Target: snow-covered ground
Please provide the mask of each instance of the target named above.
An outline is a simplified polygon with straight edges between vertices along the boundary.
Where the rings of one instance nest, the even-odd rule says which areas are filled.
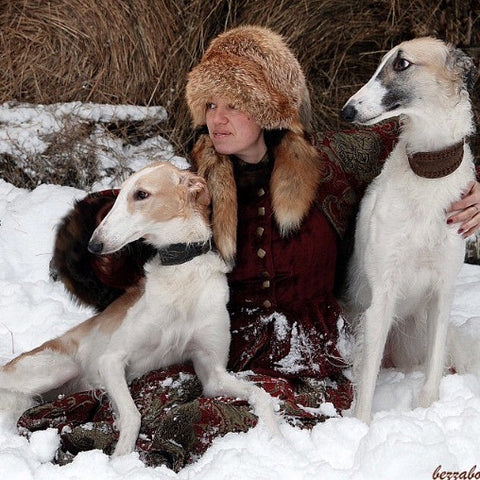
[[[423,376],[419,371],[406,374],[389,369],[381,372],[375,396],[375,416],[370,427],[349,416],[334,418],[307,431],[282,424],[284,439],[272,439],[261,425],[244,434],[230,434],[216,440],[203,457],[177,474],[164,467],[146,468],[135,453],[113,460],[97,450],[79,454],[71,464],[60,467],[50,462],[60,441],[55,430],[34,432],[30,440],[18,435],[14,424],[0,413],[0,476],[2,480],[108,479],[151,480],[155,479],[306,480],[320,479],[409,480],[460,478],[480,478],[480,382],[472,375],[447,375],[442,381],[439,401],[426,409],[412,409],[412,401],[422,384]],[[0,364],[77,324],[90,315],[91,311],[72,302],[61,284],[49,279],[49,265],[56,225],[77,199],[86,193],[70,187],[42,185],[32,191],[17,188],[0,179]],[[457,282],[456,295],[451,317],[453,322],[467,329],[471,338],[480,332],[480,266],[464,265]],[[29,148],[42,148],[37,134],[50,121],[48,109],[39,109],[22,119],[18,111],[0,107],[0,154],[28,131]],[[140,150],[122,150],[122,145],[109,145],[117,154],[135,158],[135,169],[148,162],[151,157]],[[84,115],[110,115],[108,106],[77,106]],[[162,143],[161,155],[181,166],[187,166]],[[131,115],[133,107],[117,108],[114,115]],[[140,110],[135,113],[141,117],[153,112]],[[105,183],[96,187],[111,186],[105,177]],[[8,133],[10,144],[5,138],[4,126]],[[108,150],[103,149],[103,155],[108,158]],[[10,128],[16,121],[18,129]],[[446,472],[458,472],[456,477]]]

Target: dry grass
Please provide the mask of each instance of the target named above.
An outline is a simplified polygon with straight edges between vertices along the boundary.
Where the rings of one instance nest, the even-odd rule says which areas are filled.
[[[47,135],[43,139],[48,146],[43,153],[32,154],[23,150],[21,144],[13,145],[17,154],[6,153],[0,154],[0,169],[3,179],[8,182],[24,188],[32,189],[43,183],[50,183],[53,178],[55,183],[75,186],[81,188],[86,188],[97,180],[98,164],[94,146],[88,141],[92,126],[88,124],[66,126],[61,132]]]
[[[50,103],[76,101],[119,104],[160,105],[167,107],[169,119],[164,125],[163,135],[173,144],[180,155],[187,155],[192,138],[190,119],[184,100],[184,87],[187,73],[198,61],[211,39],[225,29],[241,24],[253,23],[268,26],[284,35],[303,65],[311,89],[314,116],[313,123],[317,131],[340,127],[338,112],[341,105],[373,72],[381,54],[400,41],[422,35],[434,35],[456,44],[478,58],[480,47],[480,5],[478,0],[342,0],[307,0],[266,2],[262,0],[238,1],[226,0],[50,0],[3,0],[0,6],[0,103],[14,99],[21,102]],[[479,108],[479,87],[474,95],[475,109]]]

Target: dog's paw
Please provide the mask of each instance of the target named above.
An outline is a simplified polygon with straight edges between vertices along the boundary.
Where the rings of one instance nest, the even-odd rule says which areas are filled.
[[[139,434],[141,422],[141,414],[135,410],[119,417],[116,422],[120,433],[118,441],[112,456],[117,457],[128,454],[134,451],[137,439]]]
[[[421,391],[415,403],[415,406],[421,408],[427,408],[431,406],[434,401],[438,400],[438,390],[434,390],[427,388],[424,387]]]
[[[127,455],[133,451],[135,447],[135,440],[131,441],[131,439],[126,439],[125,436],[120,435],[120,437],[113,452],[112,457],[119,457],[125,455]]]
[[[254,386],[251,394],[249,398],[249,401],[254,408],[255,414],[259,417],[259,421],[265,424],[271,436],[281,438],[283,435],[280,429],[280,424],[281,418],[277,412],[280,410],[279,400],[269,394],[261,388]]]
[[[354,407],[354,417],[361,421],[367,425],[371,425],[370,424],[372,420],[372,412],[370,407],[365,408],[364,406],[359,403],[356,403]]]

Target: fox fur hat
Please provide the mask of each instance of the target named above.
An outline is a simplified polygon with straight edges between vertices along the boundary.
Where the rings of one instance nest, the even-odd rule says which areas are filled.
[[[212,41],[200,62],[189,74],[186,89],[186,99],[196,128],[206,125],[205,115],[207,104],[217,97],[230,101],[240,110],[252,117],[264,130],[284,130],[282,139],[273,152],[275,162],[270,182],[273,210],[282,235],[286,235],[297,228],[313,203],[321,177],[321,169],[318,152],[307,139],[307,134],[310,130],[311,111],[309,94],[304,74],[298,61],[281,36],[267,28],[256,26],[241,26],[221,34]],[[232,161],[229,156],[217,153],[208,134],[202,134],[193,149],[193,160],[199,174],[206,178],[212,197],[212,220],[214,236],[218,249],[227,262],[233,263],[236,251],[237,219],[237,194]]]
[[[190,73],[186,87],[186,98],[196,127],[205,125],[206,106],[214,97],[226,98],[233,102],[238,108],[253,118],[263,129],[286,129],[299,133],[309,129],[311,112],[309,95],[304,74],[298,61],[281,36],[266,28],[255,26],[244,26],[227,31],[213,40],[200,62]]]

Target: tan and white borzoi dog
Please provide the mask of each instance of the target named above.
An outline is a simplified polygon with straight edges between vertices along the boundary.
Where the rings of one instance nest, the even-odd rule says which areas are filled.
[[[370,125],[401,114],[401,133],[398,143],[388,158],[381,173],[370,185],[362,201],[357,222],[354,251],[349,270],[349,287],[348,298],[357,312],[364,312],[358,316],[357,346],[354,353],[354,367],[357,388],[355,414],[361,420],[369,423],[376,380],[385,351],[395,366],[403,368],[426,363],[426,378],[416,404],[427,407],[436,399],[445,363],[447,333],[455,280],[464,259],[464,240],[457,232],[458,226],[447,224],[447,212],[452,202],[458,200],[474,178],[473,156],[465,139],[474,131],[471,105],[467,87],[474,83],[475,68],[472,60],[462,52],[439,40],[431,38],[421,38],[401,43],[386,54],[372,78],[346,102],[340,114],[346,121]]]
[[[208,221],[210,198],[205,181],[200,177],[164,162],[144,168],[126,180],[112,209],[93,233],[88,249],[96,253],[107,254],[117,251],[130,242],[143,238],[159,250],[174,244],[177,251],[184,247],[185,262],[177,265],[162,265],[158,255],[145,264],[145,279],[142,284],[130,290],[104,310],[61,336],[17,357],[0,369],[0,410],[22,410],[33,403],[33,397],[51,392],[69,392],[93,388],[105,388],[118,415],[119,439],[114,452],[116,456],[129,453],[134,449],[141,422],[140,415],[129,393],[128,382],[151,370],[191,360],[203,387],[204,394],[210,396],[224,395],[238,397],[252,403],[258,416],[265,421],[273,434],[279,432],[271,397],[262,389],[227,373],[226,366],[230,342],[229,317],[226,307],[228,298],[227,267],[220,255],[210,249],[211,231]]]

